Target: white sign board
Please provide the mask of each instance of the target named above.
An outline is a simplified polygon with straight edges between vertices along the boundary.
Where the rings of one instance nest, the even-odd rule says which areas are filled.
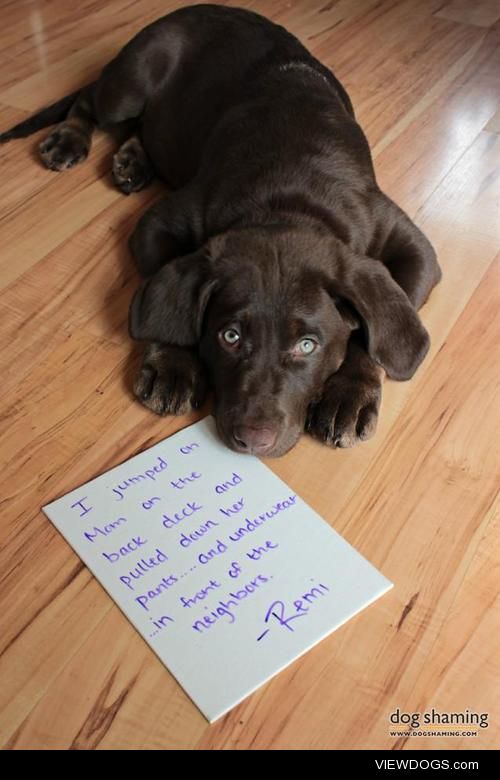
[[[272,472],[256,458],[231,452],[218,440],[212,417],[206,419],[180,432],[45,507],[44,511],[210,722],[217,719],[302,654],[388,590],[392,585]]]

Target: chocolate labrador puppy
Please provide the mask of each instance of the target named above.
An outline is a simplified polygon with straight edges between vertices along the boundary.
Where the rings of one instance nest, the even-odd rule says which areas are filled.
[[[39,147],[45,166],[59,172],[87,158],[94,128],[135,121],[135,130],[113,158],[113,177],[125,193],[142,189],[156,173],[174,190],[141,217],[130,241],[139,272],[147,279],[131,301],[130,322],[131,337],[146,342],[143,362],[134,391],[143,404],[159,414],[181,414],[202,403],[209,384],[214,390],[216,420],[221,437],[233,450],[277,457],[291,448],[304,430],[332,446],[348,447],[374,434],[384,373],[396,380],[410,379],[428,351],[429,338],[416,313],[441,277],[435,254],[426,237],[378,187],[366,138],[356,121],[350,99],[339,81],[287,31],[251,11],[203,4],[180,9],[145,28],[105,68],[97,81],[2,135],[4,142],[64,119]]]

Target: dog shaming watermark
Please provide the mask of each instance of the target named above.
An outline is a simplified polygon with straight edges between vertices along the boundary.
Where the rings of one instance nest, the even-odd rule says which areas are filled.
[[[489,726],[489,713],[475,711],[468,709],[461,711],[441,711],[433,707],[431,709],[420,712],[407,712],[398,707],[389,714],[390,736],[395,738],[406,737],[476,737]]]

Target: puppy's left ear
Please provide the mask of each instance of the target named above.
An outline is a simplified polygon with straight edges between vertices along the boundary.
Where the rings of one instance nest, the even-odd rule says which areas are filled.
[[[369,355],[385,370],[389,377],[401,381],[411,378],[427,353],[430,342],[428,334],[421,322],[417,312],[402,289],[394,280],[385,266],[380,261],[356,254],[343,245],[336,248],[331,281],[331,293],[346,298],[361,317],[367,335]]]
[[[203,317],[209,298],[216,285],[210,258],[205,250],[200,250],[195,253],[178,258],[168,263],[150,279],[142,284],[134,296],[130,307],[129,318],[129,333],[133,339],[151,341],[180,346],[191,346],[196,344],[200,337]]]

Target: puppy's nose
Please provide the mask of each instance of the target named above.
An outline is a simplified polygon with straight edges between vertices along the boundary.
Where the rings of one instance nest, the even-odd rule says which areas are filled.
[[[259,426],[242,425],[235,428],[233,433],[235,441],[240,448],[254,454],[264,454],[273,448],[277,438],[277,431],[269,427]]]

